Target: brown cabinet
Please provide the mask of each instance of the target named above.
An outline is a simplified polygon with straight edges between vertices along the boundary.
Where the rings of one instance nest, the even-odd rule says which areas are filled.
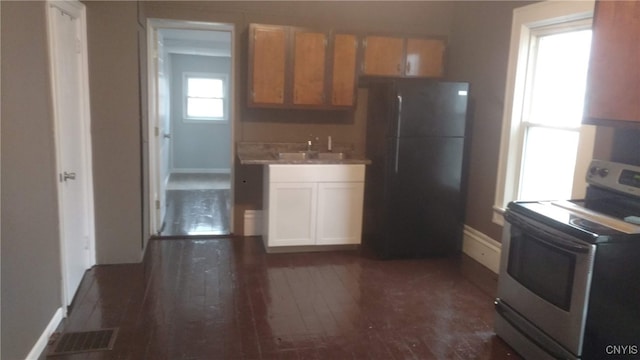
[[[640,2],[634,1],[597,1],[595,11],[591,53],[587,84],[585,123],[600,125],[610,125],[614,121],[640,122]]]
[[[444,53],[445,47],[443,41],[438,39],[421,39],[407,38],[405,69],[405,75],[413,77],[442,77],[444,74]]]
[[[322,31],[295,27],[252,24],[250,28],[249,55],[249,106],[264,107],[327,109],[351,107],[355,106],[357,42],[356,36],[352,34],[340,34],[330,35],[328,31]]]
[[[392,76],[396,77],[403,75],[404,53],[404,39],[395,37],[371,36],[367,36],[364,41],[364,45],[363,74],[377,76]]]
[[[332,106],[343,106],[350,107],[356,105],[355,97],[357,78],[356,67],[358,44],[356,36],[351,34],[334,34],[332,38],[333,40],[332,68],[331,79],[330,97]]]
[[[410,38],[379,36],[367,36],[364,41],[364,56],[362,68],[363,75],[401,77],[442,77],[444,73],[444,60],[445,44],[442,39],[426,38]]]
[[[249,81],[249,90],[250,88],[249,101],[250,105],[283,105],[285,100],[285,93],[287,58],[286,47],[288,40],[288,32],[286,28],[279,26],[257,25],[250,26]]]
[[[324,105],[326,97],[325,93],[327,36],[325,33],[300,30],[294,30],[293,59],[293,105]]]

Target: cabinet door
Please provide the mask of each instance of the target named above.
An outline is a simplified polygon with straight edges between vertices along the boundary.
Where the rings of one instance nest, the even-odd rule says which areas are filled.
[[[640,2],[634,1],[598,1],[596,5],[593,36],[587,86],[587,105],[586,122],[595,123],[599,119],[612,120],[623,120],[640,121]]]
[[[349,244],[359,244],[361,241],[364,187],[364,182],[347,183],[318,183],[318,217],[316,245]]]
[[[357,44],[357,40],[355,35],[347,34],[336,34],[333,38],[333,59],[331,89],[331,104],[334,106],[351,106],[355,104],[356,74]]]
[[[294,31],[294,50],[293,99],[294,105],[322,105],[325,101],[325,77],[327,35],[324,33],[300,31]]]
[[[363,75],[393,76],[400,76],[403,72],[404,44],[404,39],[402,38],[375,36],[367,36],[365,40],[364,58]]]
[[[249,104],[269,104],[280,105],[284,104],[287,31],[287,27],[256,25],[252,25],[250,29],[252,35],[250,39],[250,85]]]
[[[316,183],[308,182],[292,183],[273,183],[269,184],[268,246],[287,246],[310,245],[315,244],[316,213],[317,201],[317,187]]]
[[[406,60],[405,75],[412,77],[442,77],[444,74],[444,53],[445,49],[444,42],[438,39],[417,39],[409,38],[407,42]]]

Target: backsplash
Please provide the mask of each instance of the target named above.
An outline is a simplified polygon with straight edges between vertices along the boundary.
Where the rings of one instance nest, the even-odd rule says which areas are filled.
[[[615,130],[615,133],[612,147],[611,160],[617,162],[640,166],[640,129],[636,130],[625,128]]]

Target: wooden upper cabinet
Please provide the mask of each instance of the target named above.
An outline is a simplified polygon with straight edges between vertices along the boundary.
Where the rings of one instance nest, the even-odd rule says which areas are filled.
[[[377,36],[368,36],[365,38],[364,53],[363,74],[377,76],[401,76],[403,72],[404,52],[404,38]]]
[[[351,34],[335,34],[333,37],[333,58],[331,84],[331,104],[335,106],[353,106],[355,103],[355,96],[357,77],[356,69],[358,44],[356,36]]]
[[[640,122],[640,1],[597,1],[595,10],[591,54],[587,82],[586,106],[585,123],[605,125],[612,120],[619,120]]]
[[[333,34],[328,31],[308,29],[298,27],[255,24],[251,24],[249,44],[249,106],[256,107],[314,109],[341,109],[354,107],[357,76],[356,68],[358,49],[357,36],[352,34]]]
[[[363,75],[402,77],[442,77],[444,73],[444,62],[445,44],[443,40],[430,38],[405,38],[378,36],[366,36],[365,41],[364,60],[362,71]]]
[[[286,28],[278,26],[256,25],[250,25],[250,65],[249,104],[271,104],[273,105],[284,104],[285,96],[286,46],[288,37]]]
[[[444,54],[445,48],[443,40],[433,39],[421,39],[409,38],[407,41],[406,52],[405,75],[413,77],[442,77],[444,74]]]
[[[310,32],[302,30],[294,30],[293,61],[294,70],[293,77],[293,105],[323,105],[325,101],[326,58],[327,38],[328,37],[325,33],[315,32]]]

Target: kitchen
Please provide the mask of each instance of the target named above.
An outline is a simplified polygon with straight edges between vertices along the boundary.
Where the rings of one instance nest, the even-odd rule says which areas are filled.
[[[144,17],[234,23],[237,27],[237,44],[244,44],[243,31],[249,23],[256,23],[343,28],[356,31],[447,36],[449,44],[447,70],[449,78],[471,82],[479,90],[472,95],[475,111],[473,138],[483,140],[472,142],[468,192],[466,225],[493,239],[500,239],[502,228],[491,221],[497,170],[512,10],[526,4],[521,2],[448,2],[403,3],[402,7],[394,3],[299,4],[293,3],[153,3],[143,6],[133,2],[111,3],[87,2],[91,86],[96,217],[96,252],[98,264],[138,263],[142,257],[142,239],[149,239],[148,219],[142,217],[146,194],[143,187],[145,154],[141,152],[146,126],[140,119],[146,112],[145,98],[138,95],[145,88],[144,72],[138,69],[139,59],[147,55],[139,48],[138,41],[144,42]],[[21,6],[3,3],[3,51],[3,81],[9,70],[15,71],[38,93],[31,106],[16,109],[34,121],[10,127],[12,137],[3,129],[3,266],[3,344],[11,343],[28,350],[59,304],[59,262],[53,254],[59,254],[56,238],[57,216],[54,185],[51,174],[55,173],[52,156],[53,148],[49,133],[51,127],[47,83],[44,5],[38,2]],[[337,141],[362,142],[363,116],[343,115],[245,108],[246,80],[241,74],[236,92],[239,113],[235,133],[235,141],[272,141],[305,142],[310,132],[323,139],[331,135]],[[236,165],[234,233],[241,233],[244,210],[261,209],[261,168]],[[614,135],[605,128],[598,135],[594,157],[616,158],[637,156],[637,137],[627,130]],[[41,226],[36,227],[17,224],[10,228],[12,216],[18,218],[25,212],[31,214]],[[3,91],[3,127],[13,124],[12,117],[4,115],[11,103],[10,92]],[[27,260],[42,265],[19,277],[11,270],[23,265]],[[245,46],[238,45],[237,68],[244,69],[247,55]],[[5,31],[6,13],[17,15],[12,23],[21,33]],[[17,68],[5,68],[4,55],[20,64]],[[6,326],[12,326],[19,338],[5,338]],[[27,176],[27,183],[11,177],[11,172]],[[8,204],[24,204],[20,209],[4,208]],[[15,50],[25,41],[31,45],[19,52]],[[5,41],[5,37],[14,36],[18,43]],[[45,305],[34,299],[51,299]],[[303,116],[312,123],[299,121]]]

